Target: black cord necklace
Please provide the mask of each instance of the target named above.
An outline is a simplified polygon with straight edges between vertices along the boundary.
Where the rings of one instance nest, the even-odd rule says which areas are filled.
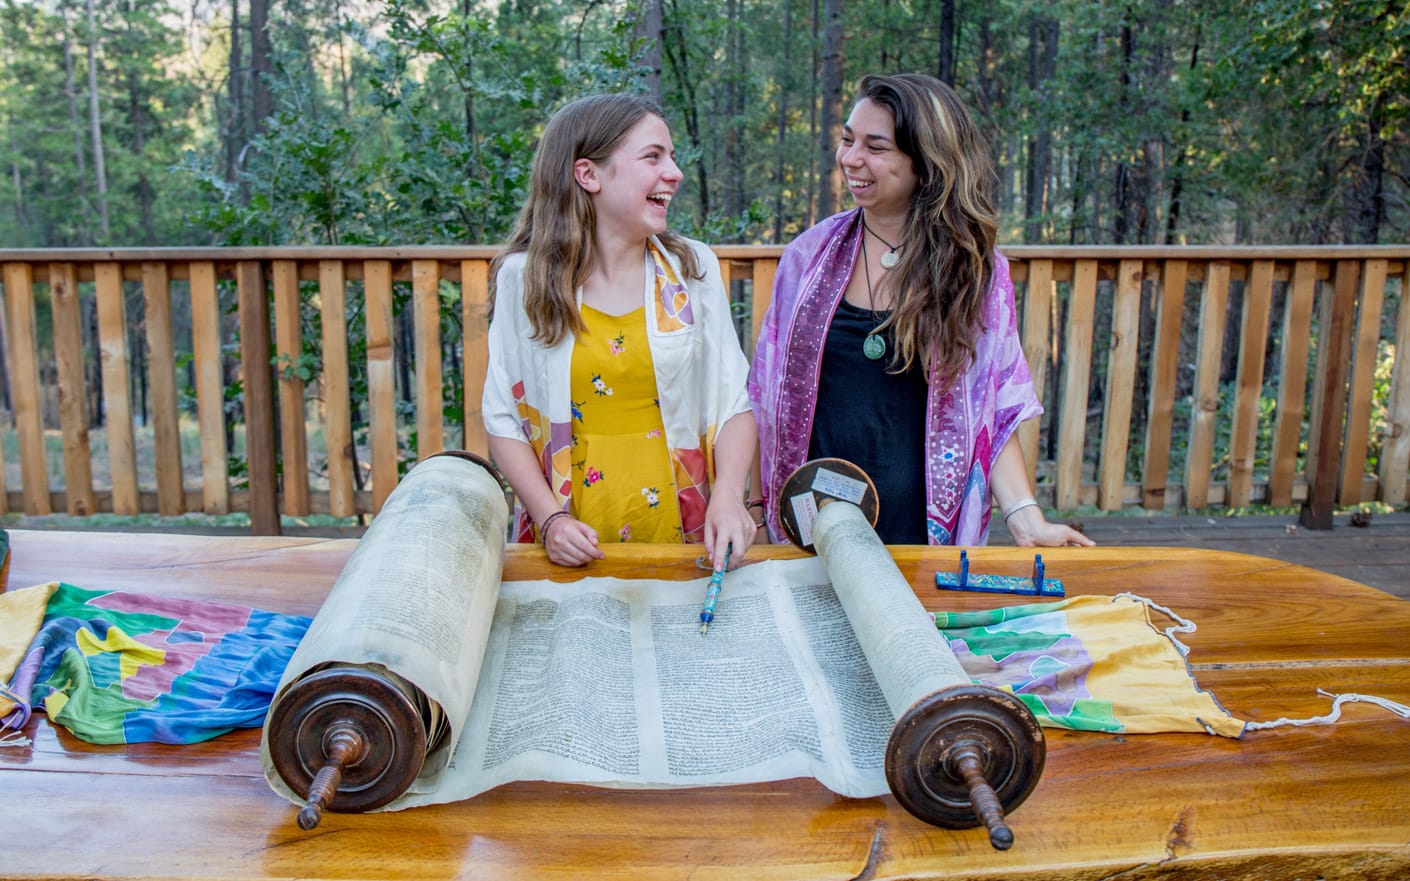
[[[870,360],[877,360],[884,356],[887,348],[885,338],[874,330],[865,337],[862,347],[863,354]],[[869,272],[869,258],[864,237],[862,243],[864,274],[868,295],[868,310],[874,321],[876,316],[874,305],[874,295]],[[881,261],[885,262],[885,254]]]
[[[886,269],[892,269],[898,264],[899,260],[898,246],[892,244],[875,232],[870,227],[863,218],[864,229],[889,248],[889,250],[881,256],[879,261],[881,266]]]

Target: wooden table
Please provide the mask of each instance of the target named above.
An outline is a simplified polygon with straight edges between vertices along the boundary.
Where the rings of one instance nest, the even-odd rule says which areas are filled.
[[[1116,736],[1049,730],[1047,767],[1034,794],[1011,815],[1017,843],[1006,853],[991,849],[983,831],[932,828],[911,817],[890,797],[846,800],[811,780],[697,790],[640,792],[528,783],[505,786],[465,802],[392,813],[327,816],[313,833],[297,829],[294,807],[270,791],[257,762],[258,730],[238,732],[201,745],[102,747],[81,743],[40,716],[27,727],[33,747],[0,749],[1,877],[118,878],[616,878],[769,879],[828,878],[1367,878],[1410,879],[1410,723],[1370,704],[1351,704],[1337,725],[1252,732],[1239,741],[1194,734]],[[1240,719],[1257,720],[1322,715],[1330,705],[1315,689],[1376,695],[1410,705],[1410,603],[1353,582],[1290,564],[1238,554],[1176,549],[1099,548],[1044,551],[1048,575],[1062,579],[1070,594],[1140,593],[1193,619],[1199,631],[1186,639],[1198,680]],[[205,598],[312,615],[354,546],[353,540],[14,532],[11,587],[57,579],[83,586]],[[958,550],[897,547],[892,552],[928,608],[978,609],[1022,600],[933,590],[933,571],[957,566]],[[695,578],[697,548],[614,545],[593,574]],[[1023,575],[1032,567],[1031,550],[971,549],[971,571]],[[543,578],[549,566],[538,550],[515,546],[506,557],[506,579]],[[765,548],[750,555],[796,556],[792,548]]]

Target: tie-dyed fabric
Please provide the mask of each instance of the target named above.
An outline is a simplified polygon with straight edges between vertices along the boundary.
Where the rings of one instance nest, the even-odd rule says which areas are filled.
[[[980,684],[1012,691],[1035,714],[1042,726],[1118,733],[1205,732],[1231,737],[1242,735],[1244,723],[1232,717],[1209,693],[1199,689],[1175,640],[1154,628],[1148,616],[1149,606],[1130,594],[1112,597],[1090,596],[968,613],[936,613],[936,621],[964,669]]]
[[[37,634],[33,635],[6,691],[22,702],[0,721],[0,728],[22,727],[32,707],[85,741],[104,744],[145,742],[192,743],[210,739],[236,728],[261,726],[278,680],[311,620],[232,605],[112,591],[87,590],[60,582],[53,586]]]

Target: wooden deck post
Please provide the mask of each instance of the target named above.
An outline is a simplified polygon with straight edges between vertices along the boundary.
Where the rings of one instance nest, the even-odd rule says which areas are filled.
[[[144,261],[141,268],[142,287],[145,306],[145,331],[149,354],[148,367],[157,485],[157,508],[160,516],[178,516],[185,512],[179,417],[175,369],[172,308],[168,266],[164,261]]]
[[[244,401],[249,490],[249,509],[252,533],[256,535],[279,535],[281,531],[278,505],[275,428],[275,405],[270,362],[271,344],[269,313],[263,266],[259,261],[239,261],[236,269],[240,331],[241,360],[244,383]]]
[[[67,513],[74,516],[89,516],[97,512],[93,486],[87,389],[83,366],[84,357],[81,307],[79,298],[76,267],[71,263],[54,263],[49,266],[50,291],[52,307],[56,376],[59,388],[60,416],[63,445],[66,505]]]
[[[1347,402],[1347,389],[1357,286],[1360,274],[1358,261],[1347,259],[1335,262],[1334,281],[1331,296],[1322,298],[1319,320],[1318,358],[1314,380],[1314,404],[1307,467],[1308,495],[1301,509],[1299,521],[1305,528],[1327,530],[1332,528],[1332,516],[1338,488],[1343,421]]]
[[[484,428],[482,409],[482,397],[488,366],[488,262],[481,260],[466,260],[461,262],[462,296],[462,338],[464,406],[463,448],[488,456],[487,434]]]
[[[47,515],[52,513],[45,446],[37,349],[36,309],[33,286],[34,276],[32,265],[25,263],[5,264],[3,275],[4,280],[10,378],[13,400],[15,428],[18,438],[22,480],[24,513],[31,515]]]

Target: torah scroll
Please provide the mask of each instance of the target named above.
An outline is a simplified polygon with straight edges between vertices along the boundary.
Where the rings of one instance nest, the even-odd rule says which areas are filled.
[[[944,766],[935,734],[935,697],[975,689],[874,532],[845,502],[824,506],[814,527],[819,557],[751,564],[729,572],[709,635],[698,632],[706,577],[684,582],[587,577],[572,583],[500,582],[506,514],[502,489],[485,465],[443,455],[422,461],[396,488],[352,555],[280,682],[264,731],[261,754],[272,788],[296,803],[311,802],[317,775],[340,754],[339,778],[313,812],[394,809],[462,799],[515,780],[545,780],[613,787],[661,788],[736,784],[810,776],[845,796],[871,797],[893,792],[898,733],[922,727],[916,760]],[[922,794],[960,789],[963,804],[926,818],[899,792],[903,804],[927,821],[960,827],[978,825],[959,769],[953,781],[921,781]],[[1032,770],[1009,774],[995,787],[1007,808],[1017,786],[1025,797],[1037,779]],[[985,717],[966,721],[965,731],[995,724]]]

